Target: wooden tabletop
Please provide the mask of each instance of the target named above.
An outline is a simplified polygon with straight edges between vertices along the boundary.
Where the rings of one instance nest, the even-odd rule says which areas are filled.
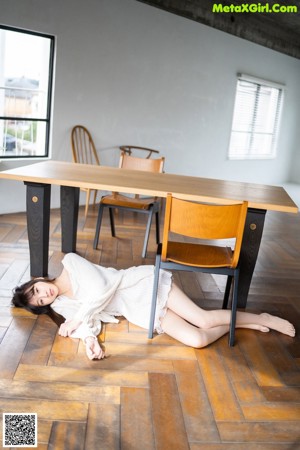
[[[152,173],[101,166],[88,165],[57,161],[46,161],[0,172],[0,178],[48,184],[68,186],[129,193],[165,197],[170,193],[180,198],[202,202],[210,202],[222,204],[227,204],[247,200],[251,208],[297,213],[298,207],[282,187],[250,183],[203,178],[165,173]]]

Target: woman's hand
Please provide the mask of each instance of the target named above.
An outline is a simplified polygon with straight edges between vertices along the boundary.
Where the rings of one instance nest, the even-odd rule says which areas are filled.
[[[96,359],[102,359],[105,357],[105,353],[102,349],[96,337],[95,337],[90,336],[85,339],[87,357],[91,360]]]
[[[58,332],[60,336],[66,337],[70,336],[72,333],[72,332],[76,330],[82,322],[77,320],[68,320],[70,321],[65,321],[60,327]]]

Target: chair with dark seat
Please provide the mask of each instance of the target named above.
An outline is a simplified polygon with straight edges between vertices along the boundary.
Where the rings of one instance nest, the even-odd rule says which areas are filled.
[[[159,228],[160,199],[155,197],[147,198],[141,198],[137,195],[134,197],[129,197],[117,192],[115,192],[110,195],[103,196],[100,202],[93,249],[96,249],[98,245],[100,231],[104,208],[108,208],[109,212],[111,231],[112,237],[116,236],[113,211],[115,209],[131,210],[135,212],[147,214],[148,218],[145,235],[142,256],[144,259],[146,256],[147,249],[153,215],[155,213],[156,223],[156,239],[157,245],[160,241]],[[156,159],[140,158],[134,157],[122,152],[120,158],[119,168],[124,169],[144,171],[161,173],[163,170],[164,162],[165,158],[163,157]]]
[[[155,264],[155,272],[152,303],[149,327],[149,338],[153,338],[153,331],[156,305],[159,274],[159,269],[165,269],[185,271],[196,271],[227,276],[227,280],[222,308],[226,310],[233,280],[230,329],[229,336],[229,345],[234,346],[238,286],[239,270],[239,259],[248,205],[247,201],[238,204],[222,205],[196,203],[175,198],[168,194],[166,204],[165,219],[162,244],[158,246]],[[233,246],[227,246],[229,239]]]
[[[87,128],[81,125],[77,125],[73,127],[71,134],[71,141],[73,162],[76,163],[98,165],[100,165],[100,161],[96,151],[95,145],[91,135]],[[85,218],[87,215],[89,206],[91,189],[85,188],[81,188],[81,190],[86,192]],[[93,205],[96,202],[97,190],[93,190],[94,194]]]

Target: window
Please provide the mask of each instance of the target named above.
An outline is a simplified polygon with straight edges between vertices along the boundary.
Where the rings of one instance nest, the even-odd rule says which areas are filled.
[[[280,115],[283,98],[283,86],[270,82],[258,79],[245,75],[239,75],[237,84],[229,151],[229,159],[261,159],[274,158],[276,153],[276,146],[279,128]]]
[[[0,158],[28,158],[49,156],[49,141],[52,81],[53,71],[54,37],[0,26]]]

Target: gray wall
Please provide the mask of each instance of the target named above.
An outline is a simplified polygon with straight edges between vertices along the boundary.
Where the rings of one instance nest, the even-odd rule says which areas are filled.
[[[132,0],[51,0],[15,0],[11,2],[0,0],[1,20],[4,24],[52,34],[57,38],[52,144],[52,158],[58,160],[71,160],[70,133],[72,126],[78,123],[86,125],[92,133],[103,164],[116,165],[118,160],[118,146],[122,144],[142,145],[159,149],[166,158],[166,172],[279,185],[288,182],[300,183],[300,158],[298,152],[300,113],[300,61],[203,25]],[[227,157],[237,72],[241,72],[287,84],[277,158],[263,161],[229,161]],[[10,191],[10,199],[1,195],[1,212],[20,211],[25,209],[25,190],[21,183],[0,181],[1,193]],[[8,169],[25,163],[1,161],[0,170]],[[52,206],[58,206],[58,189],[54,188],[52,198]]]

